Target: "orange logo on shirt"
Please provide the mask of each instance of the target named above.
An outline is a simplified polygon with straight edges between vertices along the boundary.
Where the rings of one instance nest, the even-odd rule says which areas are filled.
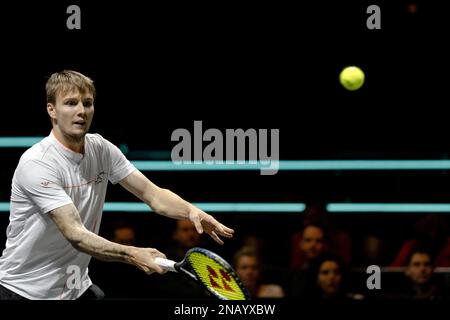
[[[69,185],[63,186],[61,187],[65,189],[76,188],[80,188],[80,187],[88,185],[92,183],[99,184],[103,182],[105,173],[104,171],[99,172],[96,176],[92,178],[88,181],[84,183],[77,185]],[[47,180],[42,182],[41,181],[40,185],[45,188],[50,188],[52,187],[51,184],[59,186],[57,183]]]

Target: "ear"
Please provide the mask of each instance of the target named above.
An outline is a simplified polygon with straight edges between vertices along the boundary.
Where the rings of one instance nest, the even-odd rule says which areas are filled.
[[[51,119],[56,119],[56,110],[55,105],[51,103],[47,103],[47,111]]]

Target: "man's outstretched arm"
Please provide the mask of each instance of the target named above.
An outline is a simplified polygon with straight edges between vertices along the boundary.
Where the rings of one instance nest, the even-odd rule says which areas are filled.
[[[162,273],[166,272],[153,261],[157,257],[161,257],[165,258],[165,255],[153,248],[141,248],[123,245],[112,242],[86,229],[81,220],[77,208],[72,204],[68,204],[53,210],[48,213],[50,217],[54,222],[67,240],[71,243],[74,248],[80,251],[88,254],[100,260],[109,261],[116,261],[131,264],[136,266],[148,274],[155,272]]]
[[[233,236],[234,230],[223,225],[210,215],[188,202],[169,190],[159,187],[153,183],[144,175],[138,170],[135,171],[119,182],[123,187],[147,204],[153,210],[159,214],[176,219],[188,219],[192,221],[196,228],[197,232],[202,233],[203,231],[209,234],[219,245],[224,243],[218,236],[223,236],[230,239]]]

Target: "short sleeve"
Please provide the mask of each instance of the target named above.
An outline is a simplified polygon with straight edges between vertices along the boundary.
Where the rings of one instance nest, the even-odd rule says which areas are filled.
[[[111,164],[110,168],[109,177],[109,181],[114,184],[119,182],[130,174],[137,169],[134,166],[125,156],[120,149],[106,139],[103,139],[106,144],[109,151]]]
[[[61,177],[55,168],[44,162],[36,160],[31,160],[18,167],[15,178],[15,184],[39,209],[43,213],[47,213],[52,210],[74,202],[70,197],[65,191],[63,187]]]

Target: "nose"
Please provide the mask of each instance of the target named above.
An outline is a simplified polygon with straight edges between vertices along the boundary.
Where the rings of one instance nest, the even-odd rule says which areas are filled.
[[[78,102],[77,111],[77,115],[84,115],[86,110],[85,109],[85,108],[82,102],[80,102],[79,104]]]

